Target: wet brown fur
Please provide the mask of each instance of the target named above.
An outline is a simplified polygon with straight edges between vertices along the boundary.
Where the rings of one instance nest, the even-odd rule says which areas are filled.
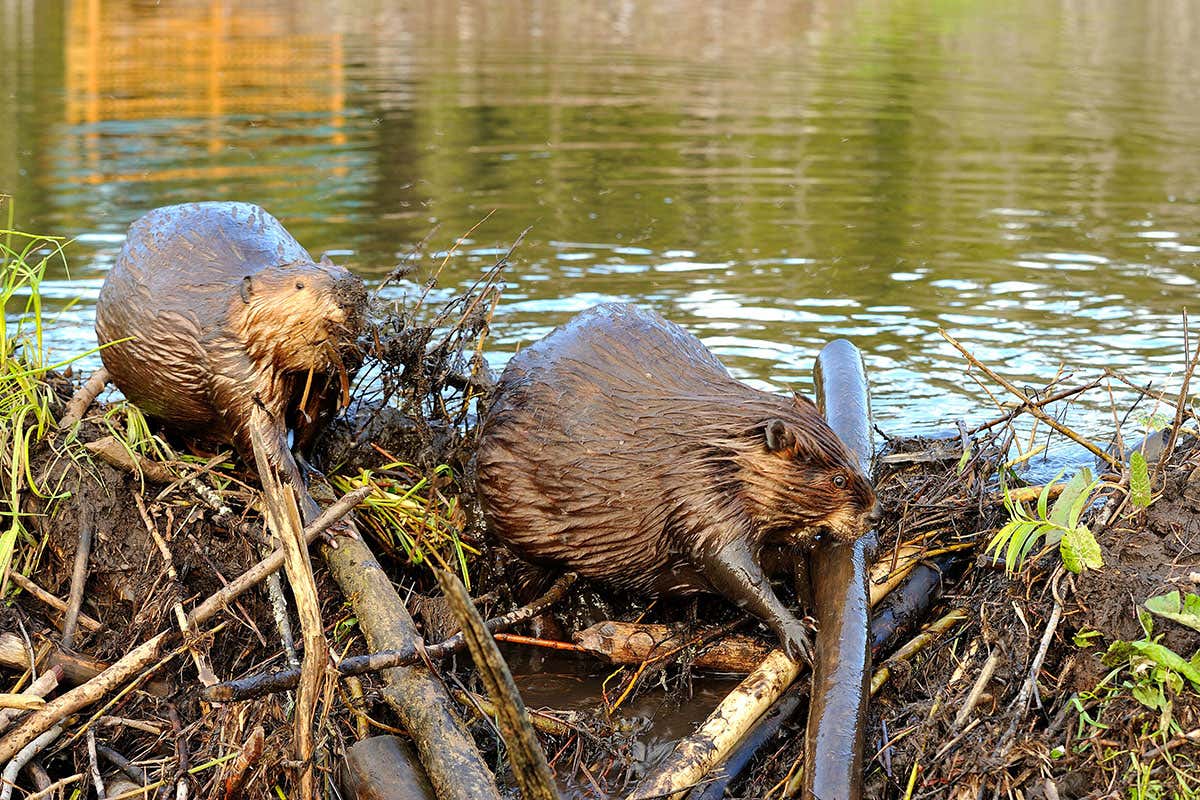
[[[104,362],[118,388],[151,417],[203,444],[234,443],[243,457],[253,464],[249,430],[252,409],[259,404],[277,422],[269,437],[274,455],[290,473],[295,469],[287,452],[286,429],[295,428],[298,443],[306,442],[335,407],[359,360],[355,341],[362,326],[366,297],[362,281],[341,267],[316,262],[274,218],[259,207],[241,203],[196,203],[156,209],[133,224],[119,258],[104,282],[98,302],[96,328]]]
[[[481,498],[491,527],[500,538],[530,560],[563,566],[619,587],[646,592],[685,593],[712,589],[702,572],[706,558],[732,540],[746,541],[756,552],[763,543],[806,544],[821,528],[850,541],[866,531],[875,495],[855,459],[808,400],[765,393],[735,380],[698,339],[652,312],[613,303],[585,312],[509,361],[483,425],[477,459]],[[768,426],[779,434],[768,447]],[[833,484],[836,475],[844,476],[845,488]]]

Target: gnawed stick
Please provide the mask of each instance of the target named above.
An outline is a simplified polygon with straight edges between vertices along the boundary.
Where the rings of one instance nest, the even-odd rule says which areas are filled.
[[[68,402],[59,423],[60,429],[69,429],[79,422],[90,406],[104,389],[109,380],[109,374],[106,368],[102,367],[94,372],[80,388],[76,391]]]
[[[63,676],[63,669],[59,666],[54,666],[44,672],[25,689],[20,696],[35,698],[39,701],[37,708],[44,707],[45,702],[44,698],[56,689]],[[0,709],[0,734],[2,734],[19,715],[22,709],[14,706]]]
[[[6,762],[33,741],[71,714],[89,705],[136,676],[158,659],[164,645],[168,640],[169,634],[164,631],[134,649],[91,680],[54,699],[25,719],[20,727],[0,739],[0,762]]]
[[[629,796],[629,800],[648,800],[661,797],[676,797],[702,780],[723,753],[727,752],[770,705],[800,674],[801,666],[792,661],[780,650],[773,650],[760,665],[726,696],[695,733],[678,743],[667,760],[655,774],[642,781]]]
[[[389,668],[382,674],[386,684],[382,691],[384,699],[396,712],[402,724],[417,746],[422,762],[441,800],[500,800],[494,778],[453,709],[453,702],[436,676],[423,666]],[[332,576],[350,602],[369,646],[374,650],[404,650],[420,646],[421,640],[413,621],[391,582],[365,543],[360,538],[342,537],[337,548],[324,547],[323,552]]]
[[[936,621],[902,647],[874,672],[871,681],[871,694],[874,695],[890,678],[892,666],[909,660],[947,631],[968,618],[967,610],[959,608],[953,610]]]
[[[313,723],[317,710],[318,699],[325,694],[325,666],[328,661],[328,643],[325,639],[319,599],[294,487],[287,483],[271,460],[262,432],[272,428],[269,413],[257,406],[251,412],[250,434],[264,495],[268,525],[281,545],[284,555],[284,565],[295,600],[304,642],[304,651],[296,697],[293,742],[296,760],[303,764],[298,781],[300,797],[307,798],[316,797],[316,778],[313,761],[314,747]]]
[[[421,647],[415,644],[404,650],[393,650],[342,659],[337,666],[339,673],[345,677],[420,663],[427,659],[434,661],[466,649],[466,641],[460,632],[439,643]],[[206,700],[217,702],[239,701],[293,688],[299,676],[299,671],[290,669],[221,683],[205,689],[203,695]],[[495,618],[487,620],[484,624],[489,632],[494,633],[510,628],[539,614],[562,599],[577,577],[574,573],[567,573],[559,578],[545,594],[526,605]]]
[[[491,700],[500,732],[507,749],[508,759],[514,779],[525,800],[559,800],[553,774],[538,740],[527,710],[505,662],[461,581],[448,570],[435,568],[435,574],[452,613],[459,623],[476,667]]]

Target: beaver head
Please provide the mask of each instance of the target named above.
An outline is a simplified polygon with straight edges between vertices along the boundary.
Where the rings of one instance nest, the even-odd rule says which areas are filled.
[[[802,542],[823,529],[841,541],[854,541],[873,527],[882,515],[873,489],[854,454],[846,447],[810,401],[797,395],[793,401],[751,411],[750,421],[722,444],[731,449],[743,497],[763,540]]]
[[[301,262],[265,268],[242,279],[232,312],[240,338],[255,361],[272,363],[281,372],[321,371],[339,367],[346,352],[352,349],[365,324],[366,291],[362,280],[344,268],[324,261],[320,264]]]

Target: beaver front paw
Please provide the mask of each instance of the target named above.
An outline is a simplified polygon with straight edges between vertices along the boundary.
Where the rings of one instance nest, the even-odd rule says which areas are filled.
[[[777,630],[783,651],[794,662],[813,665],[814,653],[812,641],[806,628],[800,621],[793,619],[791,620],[781,620]]]

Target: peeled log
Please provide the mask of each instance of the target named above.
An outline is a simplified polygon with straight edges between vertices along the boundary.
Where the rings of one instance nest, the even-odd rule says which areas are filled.
[[[876,538],[873,531],[852,544],[824,542],[815,547],[810,562],[815,616],[818,624],[805,753],[804,796],[832,800],[859,800],[862,795],[862,764],[870,674],[868,569]],[[818,403],[830,425],[850,450],[858,455],[864,473],[869,471],[873,454],[868,387],[861,354],[851,343],[841,338],[830,343],[819,354],[814,371]]]
[[[642,624],[613,621],[603,621],[575,634],[573,640],[593,654],[601,656],[614,663],[623,664],[639,663],[665,656],[685,646],[695,635],[677,635],[668,625]],[[758,667],[772,648],[761,639],[742,635],[730,635],[706,644],[690,663],[694,668],[746,674]]]

